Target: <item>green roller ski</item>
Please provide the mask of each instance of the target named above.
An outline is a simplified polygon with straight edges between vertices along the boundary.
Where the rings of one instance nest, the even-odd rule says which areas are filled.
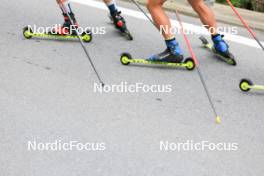
[[[247,92],[251,90],[260,90],[264,91],[264,86],[262,85],[257,85],[253,84],[253,82],[251,80],[247,79],[242,79],[240,82],[239,86],[240,88],[243,92]]]
[[[46,32],[48,33],[34,33],[32,29],[28,26],[23,29],[23,36],[27,39],[31,39],[33,37],[40,38],[57,39],[78,39],[78,36],[76,35],[65,35],[53,34]],[[84,40],[82,41],[88,43],[92,41],[92,33],[90,32],[85,32],[81,35],[81,39]]]
[[[136,59],[132,58],[132,56],[128,53],[123,53],[120,58],[121,63],[124,65],[129,65],[131,63],[139,64],[152,65],[161,65],[169,67],[177,67],[186,68],[186,69],[191,71],[192,69],[193,71],[196,66],[194,60],[191,58],[186,58],[184,62],[182,63],[163,62],[149,61],[148,61],[144,59]]]
[[[216,52],[215,48],[214,48],[213,44],[209,43],[207,39],[204,37],[202,36],[199,38],[202,42],[203,47],[206,48],[214,53],[218,58],[227,63],[230,65],[236,66],[237,65],[236,61],[234,57],[231,53],[229,53],[229,57],[225,57]]]

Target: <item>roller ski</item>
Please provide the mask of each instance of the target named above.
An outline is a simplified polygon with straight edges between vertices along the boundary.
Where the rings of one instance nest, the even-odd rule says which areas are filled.
[[[251,80],[247,79],[243,79],[240,81],[239,88],[242,90],[240,91],[247,92],[251,90],[264,90],[264,86],[262,85],[257,85],[253,84],[253,82]]]
[[[78,34],[77,36],[78,29],[78,25],[74,17],[74,14],[72,13],[68,14],[70,15],[74,22],[74,25],[71,25],[70,19],[68,18],[67,14],[63,14],[64,18],[64,22],[63,25],[60,26],[55,28],[55,26],[52,30],[43,32],[44,33],[40,33],[33,31],[33,30],[30,26],[26,26],[23,30],[23,34],[26,39],[30,39],[33,37],[39,38],[56,39],[78,39]],[[92,35],[91,31],[88,31],[88,30],[79,35],[81,36],[82,41],[88,43],[92,41]]]
[[[171,61],[169,58],[166,60],[156,60],[144,59],[140,59],[132,58],[132,56],[128,53],[123,53],[120,58],[121,63],[124,65],[128,65],[131,63],[137,64],[152,65],[159,65],[176,68],[185,68],[190,71],[194,70],[195,66],[196,66],[194,60],[191,58],[181,59],[181,61],[177,61],[173,59]]]
[[[183,55],[178,43],[175,38],[173,38],[171,39],[166,41],[167,48],[162,52],[158,54],[153,55],[146,59],[136,59],[132,58],[130,54],[126,53],[122,54],[121,57],[121,62],[123,65],[127,65],[131,63],[135,63],[142,64],[151,65],[153,64],[166,66],[173,67],[180,67],[185,68],[188,70],[192,70],[196,67],[195,62],[192,58],[188,58],[184,59]]]
[[[203,47],[206,48],[214,53],[218,58],[227,63],[230,65],[236,66],[237,64],[235,58],[232,53],[230,53],[228,49],[229,47],[223,39],[224,36],[222,35],[218,35],[214,38],[213,39],[214,43],[213,44],[209,43],[207,39],[206,38],[202,36],[199,38],[202,42]]]
[[[110,19],[113,24],[117,30],[119,30],[123,36],[124,35],[128,40],[133,40],[133,37],[130,32],[127,28],[126,22],[124,18],[121,15],[121,11],[115,11],[114,13],[110,15]]]

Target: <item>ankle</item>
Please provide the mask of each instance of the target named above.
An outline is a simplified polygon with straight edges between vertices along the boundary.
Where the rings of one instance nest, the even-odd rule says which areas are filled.
[[[211,37],[213,41],[215,39],[221,37],[221,35],[217,33],[218,34],[212,34]]]
[[[165,39],[166,46],[169,48],[177,45],[177,41],[176,41],[175,37],[173,37],[169,39]]]
[[[116,5],[114,1],[111,2],[107,4],[107,5],[110,12],[111,16],[115,15],[117,12],[118,11]]]
[[[175,38],[174,36],[174,38],[166,40],[165,41],[167,47],[172,53],[180,55],[184,55],[183,54],[179,45]]]

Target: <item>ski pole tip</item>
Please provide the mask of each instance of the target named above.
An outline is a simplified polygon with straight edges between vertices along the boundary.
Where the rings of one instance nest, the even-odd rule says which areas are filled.
[[[104,87],[106,85],[102,82],[101,81],[101,86]]]
[[[216,122],[217,124],[221,124],[221,117],[219,116],[216,117]]]

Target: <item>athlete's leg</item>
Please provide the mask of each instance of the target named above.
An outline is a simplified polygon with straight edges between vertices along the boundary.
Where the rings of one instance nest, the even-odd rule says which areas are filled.
[[[152,56],[148,59],[154,61],[156,60],[161,61],[178,62],[182,62],[183,58],[183,55],[178,43],[172,33],[171,27],[171,23],[162,6],[165,1],[166,0],[148,0],[147,5],[147,7],[149,11],[150,12],[156,26],[160,31],[162,27],[163,28],[167,30],[162,30],[162,34],[165,40],[165,41],[167,48],[164,52]]]
[[[211,29],[209,32],[211,32],[212,35],[216,35],[217,33],[217,26],[214,14],[212,10],[204,3],[204,0],[188,0],[194,10],[196,11],[200,18],[203,24],[204,24],[206,28]]]
[[[72,11],[71,6],[69,0],[56,0],[56,2],[57,2],[59,6],[62,11],[62,16],[63,14],[64,21],[63,25],[57,28],[56,33],[61,34],[75,33],[75,31],[69,31],[70,28],[71,30],[71,22],[68,16],[69,15],[73,21],[74,25],[78,26],[76,21],[74,13]],[[74,29],[73,27],[72,29]]]
[[[169,19],[162,7],[163,3],[167,0],[148,0],[147,7],[149,11],[150,12],[155,24],[158,29],[160,29],[160,27],[167,27],[169,29],[171,28],[171,24]],[[163,35],[165,39],[169,39],[174,38],[174,35],[169,31],[171,30],[165,30],[167,31],[162,31]]]
[[[118,10],[117,11],[117,6],[115,2],[115,0],[103,0],[108,8],[109,10],[111,15],[114,15]]]
[[[72,13],[71,7],[69,1],[70,0],[56,0],[62,11],[62,12],[66,14],[67,13]]]
[[[126,29],[126,24],[125,24],[126,22],[124,18],[124,17],[121,16],[121,11],[118,11],[118,10],[115,0],[103,0],[108,8],[112,19],[115,26],[122,31],[125,31]]]
[[[228,57],[229,52],[227,43],[225,42],[220,34],[218,34],[217,27],[217,25],[213,11],[205,4],[203,0],[188,0],[194,10],[196,11],[205,27],[208,28],[210,33],[211,33],[214,44],[215,49],[221,54],[226,57]]]

